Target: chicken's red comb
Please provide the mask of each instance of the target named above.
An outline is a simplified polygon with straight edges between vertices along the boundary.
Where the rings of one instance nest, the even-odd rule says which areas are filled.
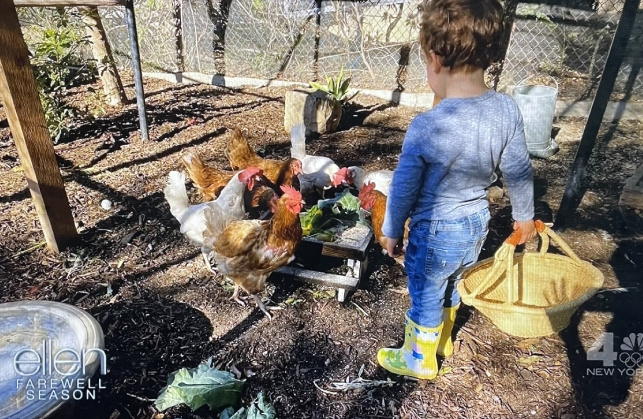
[[[243,182],[244,182],[255,176],[262,176],[263,174],[263,170],[256,167],[251,166],[242,171],[239,175],[239,180]]]
[[[363,186],[358,195],[358,198],[361,199],[363,198],[372,191],[373,191],[376,185],[372,182],[368,182],[363,185]]]
[[[285,185],[281,185],[283,186],[280,186],[281,190],[292,199],[300,201],[303,199],[301,193],[295,189],[290,186]]]
[[[347,167],[343,167],[339,169],[337,173],[345,177],[348,175],[349,175],[349,169]]]

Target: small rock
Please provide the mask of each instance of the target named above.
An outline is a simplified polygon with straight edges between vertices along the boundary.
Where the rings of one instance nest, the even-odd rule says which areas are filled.
[[[110,200],[106,199],[105,199],[101,201],[101,208],[105,210],[110,210],[112,207],[112,203]]]

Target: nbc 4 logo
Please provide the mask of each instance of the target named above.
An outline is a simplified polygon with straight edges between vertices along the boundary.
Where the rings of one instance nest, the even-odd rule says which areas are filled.
[[[627,368],[622,371],[634,370],[643,364],[643,333],[631,333],[624,338],[620,346],[621,354],[614,350],[614,334],[605,332],[598,340],[587,352],[587,359],[590,361],[602,361],[604,367],[613,367],[616,359]]]

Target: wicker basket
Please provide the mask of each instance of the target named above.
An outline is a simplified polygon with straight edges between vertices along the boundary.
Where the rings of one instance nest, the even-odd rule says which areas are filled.
[[[497,251],[494,257],[480,262],[465,271],[457,287],[464,303],[475,307],[492,321],[498,328],[506,333],[523,338],[545,336],[559,331],[568,326],[572,315],[580,305],[592,297],[603,284],[603,274],[588,262],[582,261],[560,237],[538,220],[536,226],[541,239],[541,251],[513,254],[520,235],[514,232]],[[551,238],[568,256],[547,253]]]

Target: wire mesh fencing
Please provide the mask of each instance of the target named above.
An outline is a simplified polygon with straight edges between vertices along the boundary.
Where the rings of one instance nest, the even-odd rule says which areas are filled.
[[[207,74],[307,82],[338,74],[341,68],[352,77],[352,87],[417,92],[429,91],[424,65],[420,57],[418,41],[422,0],[134,0],[143,69],[152,72],[197,72]],[[510,31],[503,63],[492,67],[490,78],[499,89],[511,92],[514,86],[532,77],[542,81],[552,78],[559,84],[559,98],[566,100],[592,99],[598,84],[625,0],[560,0],[525,2],[505,0]],[[643,58],[643,8],[639,12],[611,100],[641,100],[643,96],[643,76],[640,69]],[[130,46],[123,7],[105,7],[99,9],[116,59],[120,65],[129,67]],[[36,20],[23,22],[26,33]]]
[[[513,86],[527,81],[528,78],[555,79],[559,84],[559,97],[564,100],[579,100],[592,98],[601,76],[622,9],[625,0],[576,0],[574,1],[560,1],[558,5],[549,5],[522,3],[518,4],[515,15],[510,17],[513,21],[513,28],[499,85],[501,89],[511,91]],[[643,15],[640,9],[614,89],[613,100],[619,100],[624,98],[639,99],[643,96],[643,75],[640,71],[641,60],[643,56]]]

